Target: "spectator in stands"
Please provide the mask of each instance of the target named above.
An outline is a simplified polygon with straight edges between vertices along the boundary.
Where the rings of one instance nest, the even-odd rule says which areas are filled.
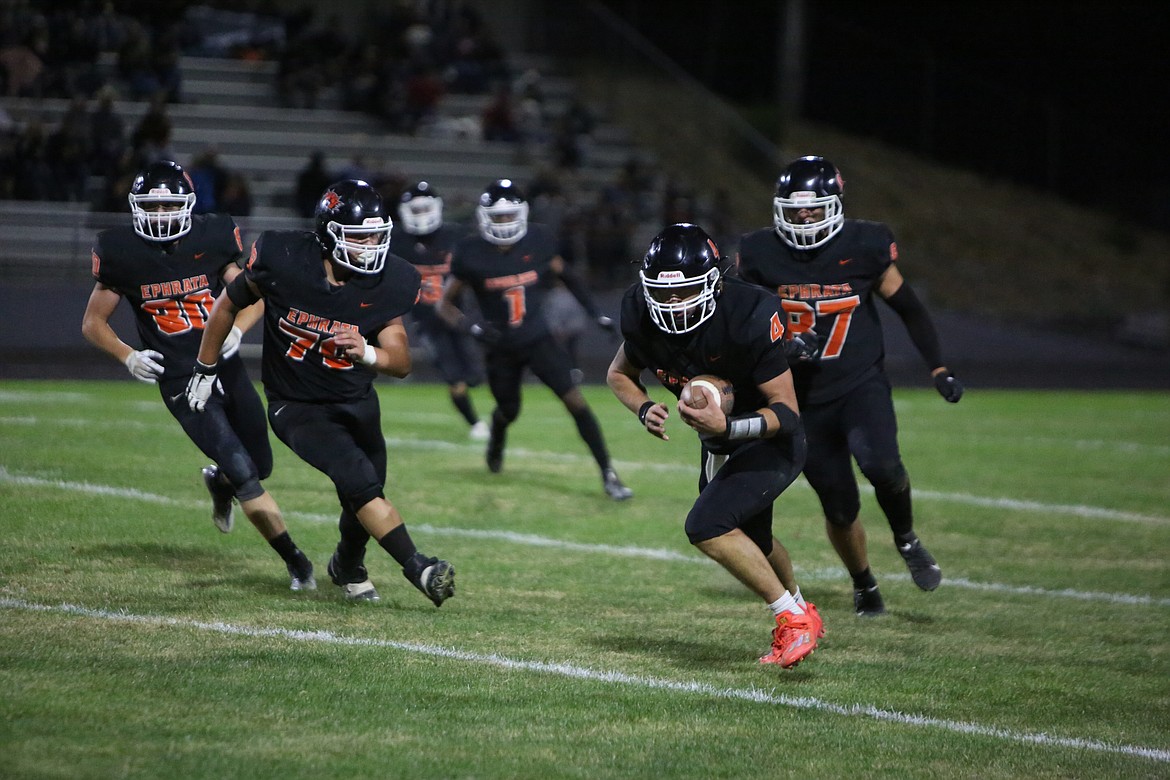
[[[313,217],[320,195],[336,178],[324,165],[325,155],[321,150],[315,150],[310,156],[308,164],[299,173],[296,181],[295,202],[295,208],[298,214],[305,218]]]
[[[77,202],[85,202],[89,171],[90,150],[89,143],[89,121],[86,98],[78,95],[71,101],[56,130],[48,139],[47,157],[53,172],[55,187],[54,198]]]
[[[162,85],[154,71],[152,46],[149,34],[145,26],[139,21],[129,20],[126,30],[126,37],[117,53],[117,67],[119,76],[125,81],[131,100],[145,100],[153,98],[160,90]]]
[[[18,184],[14,193],[15,198],[21,200],[52,200],[55,194],[52,171],[49,160],[48,147],[48,135],[42,121],[37,117],[26,122],[23,132],[17,138],[15,147],[16,173],[15,180]]]
[[[247,217],[252,215],[252,202],[249,185],[244,175],[236,171],[231,171],[227,175],[220,199],[220,213],[228,214],[234,217]]]
[[[137,125],[132,135],[131,144],[136,155],[143,158],[144,164],[162,159],[174,159],[176,155],[170,147],[173,124],[168,112],[165,93],[159,91],[154,94],[149,108]]]
[[[90,161],[93,173],[100,176],[109,177],[115,173],[119,161],[126,147],[125,126],[122,119],[114,108],[114,98],[116,94],[113,88],[107,85],[100,89],[97,94],[98,105],[89,115],[89,133]]]
[[[519,135],[510,86],[505,82],[497,84],[491,102],[487,105],[482,114],[482,136],[485,141],[499,141],[514,142],[519,139]]]
[[[198,154],[186,171],[192,180],[196,196],[195,214],[225,213],[221,202],[229,174],[219,161],[217,148],[208,147]]]
[[[445,93],[445,85],[437,69],[429,63],[421,63],[410,67],[403,85],[404,89],[403,122],[407,132],[413,133],[418,126],[433,117],[440,102]]]
[[[508,78],[507,66],[502,51],[491,36],[479,12],[467,5],[462,5],[459,10],[454,21],[451,49],[448,53],[448,68],[447,79],[449,90],[457,93],[480,94],[487,92],[493,81]]]
[[[43,60],[37,52],[42,33],[33,33],[25,40],[14,39],[12,32],[6,32],[4,43],[0,45],[0,67],[4,82],[4,95],[8,97],[37,97],[41,95],[42,87],[42,79],[45,68]]]

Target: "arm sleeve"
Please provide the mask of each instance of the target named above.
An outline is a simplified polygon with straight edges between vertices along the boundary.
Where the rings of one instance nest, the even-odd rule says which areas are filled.
[[[928,368],[932,370],[943,365],[937,331],[930,315],[909,284],[904,282],[895,293],[885,300],[905,324],[912,341],[927,364]]]
[[[245,308],[255,303],[259,298],[247,284],[247,273],[239,273],[225,288],[228,297],[237,308]]]

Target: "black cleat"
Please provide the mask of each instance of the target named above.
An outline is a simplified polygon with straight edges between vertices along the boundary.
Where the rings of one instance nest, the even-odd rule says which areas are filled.
[[[854,601],[855,615],[863,617],[876,617],[886,613],[883,600],[877,584],[867,587],[854,589]]]
[[[202,475],[204,483],[211,497],[213,507],[212,520],[218,530],[223,533],[230,533],[234,526],[233,508],[234,490],[219,479],[219,468],[213,464],[202,469]]]
[[[424,568],[418,573],[417,577],[412,576],[408,569],[404,568],[403,573],[408,579],[438,607],[447,599],[453,597],[455,590],[454,578],[455,574],[455,569],[449,562],[432,557],[424,560]]]
[[[286,564],[290,578],[290,591],[305,591],[317,589],[313,566],[304,553],[298,550],[296,556],[296,562]]]
[[[603,473],[603,482],[604,490],[610,498],[616,501],[623,501],[633,497],[633,491],[622,483],[614,469],[608,468]]]
[[[909,570],[913,581],[923,591],[932,591],[938,587],[941,581],[941,570],[935,560],[921,543],[916,536],[908,541],[897,540],[896,545]]]
[[[342,570],[338,561],[337,553],[335,552],[328,563],[327,571],[333,583],[341,587],[346,599],[350,601],[379,601],[379,596],[373,584],[368,578],[367,568],[362,564],[347,570]]]
[[[492,474],[499,474],[504,467],[504,434],[509,428],[497,423],[494,413],[491,417],[491,431],[488,435],[488,449],[487,453],[488,469]]]

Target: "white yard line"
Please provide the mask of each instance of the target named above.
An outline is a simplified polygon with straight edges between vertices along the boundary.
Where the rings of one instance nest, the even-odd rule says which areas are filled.
[[[269,627],[258,627],[93,609],[70,604],[44,605],[11,598],[0,598],[0,609],[64,614],[95,620],[190,629],[251,638],[269,638],[346,646],[382,648],[513,671],[547,674],[593,682],[773,705],[851,717],[862,717],[880,721],[992,738],[1008,742],[1116,754],[1170,763],[1170,750],[1136,745],[1111,743],[1087,737],[1060,737],[1045,733],[1024,732],[978,723],[935,718],[890,710],[864,704],[838,704],[811,697],[790,696],[756,688],[724,688],[696,681],[682,681],[597,669],[552,661],[529,661],[511,658],[494,653],[486,654],[433,645],[344,635],[326,631],[308,631]]]
[[[914,487],[914,496],[919,499],[1014,511],[1052,514],[1162,526],[1170,526],[1170,518],[1089,505],[1075,504],[1059,504],[1019,499],[983,496],[932,490]],[[149,429],[153,427],[169,428],[173,425],[168,418],[155,422],[147,420],[123,421],[95,421],[82,418],[58,418],[43,420],[33,416],[0,417],[0,424],[35,426],[48,423],[65,427],[90,427],[106,425],[119,428]],[[483,444],[392,437],[386,439],[388,448],[399,449],[482,454]],[[531,450],[520,447],[508,447],[508,458],[522,458],[545,462],[593,464],[587,455],[574,452],[554,452]],[[614,466],[623,471],[646,470],[671,473],[696,474],[696,465],[679,463],[614,460]],[[801,476],[794,485],[798,488],[808,489],[807,482]],[[860,490],[872,494],[872,487],[862,483]],[[0,392],[0,402],[6,400],[4,392]]]
[[[700,556],[664,549],[577,542],[505,530],[476,529],[436,526],[424,523],[409,523],[412,533],[500,540],[509,543],[579,552],[704,565],[710,564],[709,560]],[[1099,592],[1068,589],[1054,590],[1028,586],[976,582],[963,578],[947,577],[946,586],[983,591],[1107,603],[1166,607],[1170,605],[1170,598],[1156,598],[1149,595]],[[135,489],[14,474],[0,463],[0,483],[41,487],[128,499],[195,510],[207,510],[207,502],[176,499]],[[336,523],[337,515],[288,511],[287,518],[332,525]],[[798,567],[797,572],[803,577],[819,580],[839,580],[845,577],[838,569],[804,570]],[[910,575],[886,574],[883,579],[908,580]]]

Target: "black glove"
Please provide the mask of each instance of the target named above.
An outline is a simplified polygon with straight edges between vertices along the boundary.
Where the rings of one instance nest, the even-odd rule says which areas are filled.
[[[789,361],[811,362],[817,359],[821,345],[818,334],[814,330],[810,329],[799,333],[794,333],[791,338],[784,341],[783,347],[785,355]]]
[[[939,373],[933,377],[934,384],[940,395],[949,403],[957,403],[962,397],[964,390],[963,386],[951,372],[948,370]]]
[[[497,328],[489,323],[484,323],[474,322],[468,328],[468,333],[478,341],[486,345],[491,346],[499,342],[502,334]]]
[[[597,325],[602,329],[610,333],[617,333],[617,325],[613,319],[603,314],[597,316],[595,319]]]

